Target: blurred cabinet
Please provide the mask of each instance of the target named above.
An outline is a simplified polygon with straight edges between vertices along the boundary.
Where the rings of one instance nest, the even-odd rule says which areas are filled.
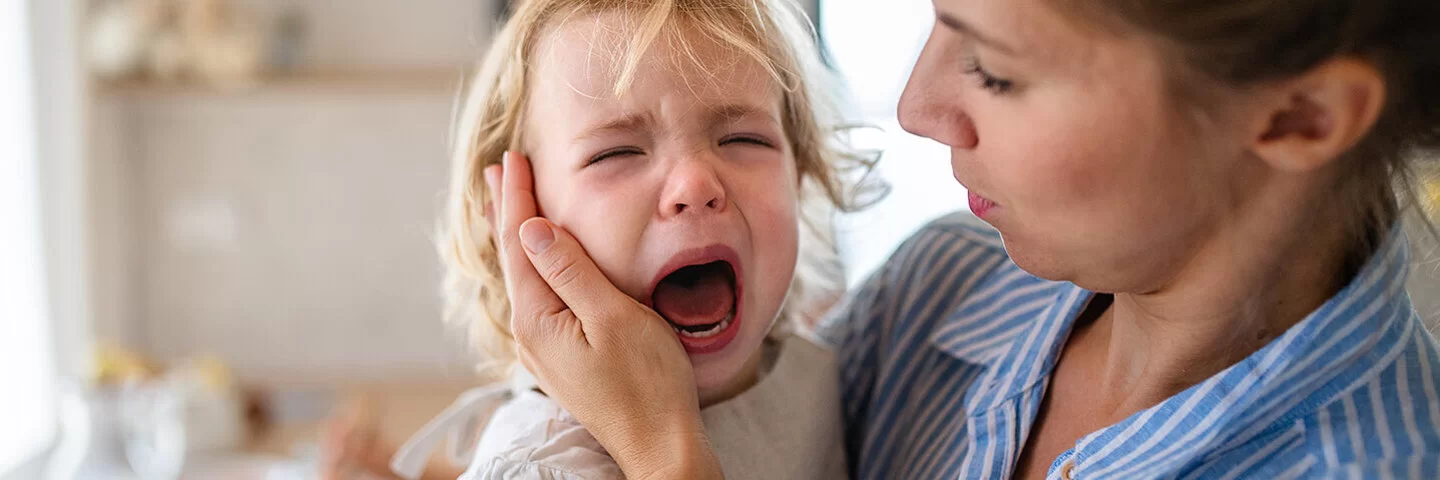
[[[195,354],[218,353],[245,380],[270,382],[423,380],[465,378],[471,362],[462,333],[441,324],[440,267],[432,240],[447,184],[451,114],[465,73],[478,59],[495,22],[490,1],[397,2],[386,0],[250,0],[242,2],[264,16],[289,8],[303,9],[309,21],[304,67],[298,72],[265,80],[252,89],[226,93],[195,84],[97,83],[90,109],[90,189],[96,336],[134,348],[164,361]]]

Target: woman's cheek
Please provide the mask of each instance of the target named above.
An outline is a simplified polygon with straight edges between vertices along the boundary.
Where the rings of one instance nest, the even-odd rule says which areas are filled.
[[[995,187],[1002,187],[1010,191],[996,193],[1002,205],[1006,200],[1039,209],[1059,212],[1093,194],[1106,183],[1106,176],[1114,173],[1113,152],[1096,151],[1093,139],[1081,132],[1077,132],[1078,136],[1065,134],[1065,128],[1046,127],[1047,131],[1056,132],[1043,137],[1015,138],[987,144],[994,149],[987,157],[993,160],[983,167],[997,179]]]

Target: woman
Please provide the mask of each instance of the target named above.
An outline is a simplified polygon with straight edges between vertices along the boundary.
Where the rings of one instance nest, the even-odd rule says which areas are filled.
[[[1440,147],[1440,5],[1430,0],[1202,0],[1159,2],[1024,0],[935,0],[937,21],[900,103],[902,126],[950,146],[955,178],[969,189],[971,211],[990,227],[954,215],[922,229],[839,309],[821,332],[837,348],[852,472],[862,478],[1285,478],[1334,476],[1440,478],[1440,357],[1405,295],[1406,242],[1397,225],[1417,161]],[[690,381],[654,365],[683,363],[683,352],[656,315],[610,287],[567,233],[535,215],[530,191],[504,191],[501,245],[516,276],[514,327],[523,360],[545,389],[586,424],[632,478],[719,477],[700,428]]]

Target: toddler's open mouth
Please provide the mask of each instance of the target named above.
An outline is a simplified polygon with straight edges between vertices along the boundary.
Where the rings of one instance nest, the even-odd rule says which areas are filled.
[[[717,334],[730,324],[734,317],[734,272],[729,263],[723,260],[705,264],[686,266],[663,278],[652,295],[655,308],[681,336],[694,338],[708,338]]]
[[[693,354],[720,351],[734,339],[739,321],[740,284],[732,250],[722,247],[714,247],[687,255],[678,256],[662,273],[651,294],[651,305],[673,328],[687,351]]]

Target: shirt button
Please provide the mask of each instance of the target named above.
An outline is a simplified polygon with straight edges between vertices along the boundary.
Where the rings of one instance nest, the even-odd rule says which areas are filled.
[[[1067,459],[1062,465],[1060,469],[1060,477],[1064,480],[1073,480],[1073,476],[1074,462],[1073,458],[1071,459]]]

